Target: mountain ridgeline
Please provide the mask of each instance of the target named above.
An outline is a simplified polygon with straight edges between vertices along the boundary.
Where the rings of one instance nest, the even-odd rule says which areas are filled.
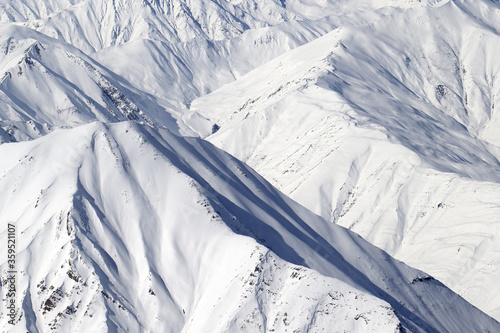
[[[0,328],[7,332],[500,332],[500,241],[500,145],[499,86],[500,5],[495,1],[445,0],[278,1],[232,0],[52,0],[0,1],[0,244],[15,243],[15,251],[4,245],[0,251],[1,285]]]

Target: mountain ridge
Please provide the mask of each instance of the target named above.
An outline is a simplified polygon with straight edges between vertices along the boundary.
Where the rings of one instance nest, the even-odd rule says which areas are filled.
[[[492,240],[499,236],[495,222],[498,218],[499,148],[495,145],[497,136],[487,134],[482,138],[476,134],[478,119],[483,119],[483,128],[496,128],[497,113],[493,107],[498,86],[495,78],[487,84],[473,83],[492,74],[480,74],[483,67],[472,62],[478,51],[493,55],[496,48],[489,38],[498,38],[489,32],[473,41],[469,30],[475,31],[478,18],[472,17],[452,1],[435,8],[423,7],[409,10],[365,27],[339,28],[316,40],[282,55],[234,82],[195,100],[190,108],[211,121],[197,128],[203,137],[249,164],[281,190],[322,217],[351,229],[395,256],[438,277],[477,305],[488,309],[498,317],[498,306],[491,295],[499,292],[484,288],[477,281],[490,280],[485,285],[495,285],[499,249]],[[470,53],[453,55],[452,51],[460,37],[456,30],[451,42],[439,44],[458,20],[462,23],[464,50]],[[429,32],[416,36],[417,26],[424,26]],[[212,135],[209,125],[216,122],[220,129]],[[426,253],[435,260],[420,258],[420,253]],[[494,62],[486,62],[488,68],[495,72]],[[408,32],[404,37],[395,34],[396,30]],[[435,36],[435,42],[427,43],[429,34]],[[482,47],[467,47],[472,43],[482,43]],[[431,29],[437,21],[442,28]],[[490,307],[483,300],[489,298]]]
[[[226,330],[217,317],[206,323],[208,304],[233,307],[216,310],[229,315],[248,299],[251,303],[225,322],[236,322],[250,330],[271,327],[256,320],[244,321],[254,311],[273,311],[278,320],[298,326],[317,305],[340,315],[349,314],[342,325],[360,330],[386,325],[395,331],[401,325],[413,331],[451,331],[461,327],[493,329],[500,324],[486,316],[434,279],[397,261],[343,228],[330,224],[288,199],[241,162],[201,140],[181,138],[167,132],[159,133],[148,126],[129,123],[104,124],[92,123],[75,129],[59,130],[30,142],[2,144],[2,155],[12,151],[16,161],[2,164],[2,219],[16,221],[19,235],[18,260],[21,290],[27,290],[22,299],[24,316],[20,323],[27,328],[67,330],[96,329],[106,321],[104,330],[134,329],[179,331],[210,326]],[[374,309],[354,312],[351,304],[356,293]],[[316,314],[318,328],[330,327],[332,319]],[[234,293],[227,294],[226,285],[236,289],[243,303],[234,303]],[[243,264],[242,275],[233,275],[226,265],[236,268]],[[394,315],[385,304],[371,297],[383,298],[394,307]],[[296,292],[306,298],[302,303],[291,302]],[[305,281],[297,285],[296,279],[314,282],[315,288],[308,289]],[[434,303],[437,299],[446,300],[455,307]],[[38,173],[38,177],[15,177],[15,175]],[[307,300],[307,290],[317,296],[316,300]],[[434,311],[445,311],[446,317],[435,317]],[[62,143],[57,151],[52,149],[54,140]],[[290,318],[283,312],[289,299]],[[230,297],[218,301],[214,292]],[[288,297],[287,288],[300,288]],[[272,288],[284,289],[277,295]],[[52,163],[44,163],[48,155]],[[198,317],[182,318],[198,313]],[[365,316],[361,323],[357,314]],[[22,193],[31,193],[29,200]]]
[[[0,1],[0,144],[0,239],[7,237],[7,223],[14,223],[18,232],[19,331],[221,331],[315,331],[336,329],[349,331],[440,332],[498,330],[498,279],[500,195],[500,149],[498,145],[498,67],[495,62],[499,29],[497,4],[490,2],[417,0],[253,1],[183,0],[98,2],[94,0]],[[9,331],[6,306],[3,302],[0,326]],[[4,296],[7,282],[3,276],[0,287]],[[0,260],[4,272],[7,260]]]

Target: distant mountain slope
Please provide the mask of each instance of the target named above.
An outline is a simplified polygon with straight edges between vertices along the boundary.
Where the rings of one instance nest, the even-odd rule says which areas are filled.
[[[498,331],[500,325],[432,278],[397,261],[352,233],[313,214],[281,194],[247,166],[202,140],[181,138],[164,131],[160,134],[154,129],[127,122],[109,125],[95,123],[69,130],[59,130],[30,142],[4,144],[0,146],[0,154],[7,157],[0,160],[0,214],[2,221],[0,235],[5,241],[7,221],[17,227],[19,284],[22,314],[15,331],[160,331],[167,332],[192,331],[282,331],[288,329],[303,332],[337,329],[362,332],[397,331],[402,327],[414,332]],[[2,314],[1,324],[4,329],[10,328]]]
[[[500,167],[498,95],[500,87],[498,62],[494,61],[498,52],[499,39],[495,19],[500,13],[496,4],[484,2],[450,1],[435,7],[414,8],[363,27],[343,27],[271,61],[238,80],[194,101],[190,109],[211,120],[199,129],[213,143],[246,162],[284,192],[326,219],[349,228],[396,257],[437,277],[472,302],[496,318],[500,318],[499,285],[500,246],[498,221],[500,217]],[[221,129],[212,135],[213,122]]]
[[[175,131],[178,127],[174,119],[157,103],[156,98],[135,89],[123,79],[108,70],[72,46],[45,36],[29,29],[13,26],[2,26],[0,30],[0,73],[0,125],[6,133],[2,137],[2,141],[15,141],[38,137],[49,132],[54,128],[76,126],[97,120],[109,122],[128,120],[137,120],[160,126],[166,126]],[[142,110],[147,110],[147,114]]]
[[[6,223],[17,224],[20,303],[17,331],[149,331],[182,332],[291,331],[304,332],[334,329],[359,332],[453,332],[500,331],[500,324],[451,291],[448,286],[494,318],[500,319],[500,244],[500,149],[498,101],[498,54],[500,7],[496,1],[442,0],[285,0],[113,0],[0,0],[0,239],[6,239]],[[201,139],[179,137],[171,133],[202,136],[249,164],[285,193],[322,217],[317,216],[280,192],[244,164]],[[448,287],[419,270],[412,269],[340,226],[347,227],[406,263],[430,273]],[[5,302],[0,303],[0,327],[8,331]],[[6,271],[6,257],[0,252],[1,271]],[[5,276],[0,285],[5,300]]]
[[[279,55],[316,38],[339,26],[364,24],[375,21],[386,15],[403,10],[407,7],[426,5],[419,1],[337,1],[319,3],[315,1],[278,0],[260,1],[249,0],[239,1],[192,0],[156,1],[134,1],[128,0],[102,1],[71,1],[65,0],[51,1],[44,5],[35,0],[25,1],[0,1],[0,16],[2,21],[25,26],[66,42],[92,56],[107,68],[122,76],[136,87],[159,98],[160,104],[178,120],[181,132],[192,135],[181,119],[186,107],[194,98],[212,91]]]
[[[233,39],[248,30],[276,26],[286,22],[306,20],[313,21],[330,16],[341,16],[389,7],[402,8],[425,5],[421,1],[413,0],[376,1],[364,0],[355,2],[343,0],[320,3],[316,1],[278,0],[257,1],[253,0],[225,1],[213,0],[174,0],[148,1],[117,0],[109,2],[103,2],[95,0],[53,0],[42,3],[36,0],[21,1],[17,0],[11,1],[1,0],[0,12],[2,22],[18,22],[54,37],[58,36],[68,42],[88,53],[108,47],[142,39],[146,39],[171,42],[186,42],[199,37],[213,41]]]

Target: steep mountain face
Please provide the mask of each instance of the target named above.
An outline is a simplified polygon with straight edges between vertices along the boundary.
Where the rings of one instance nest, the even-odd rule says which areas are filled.
[[[500,253],[498,219],[500,215],[500,152],[498,145],[499,114],[496,107],[499,88],[497,55],[498,51],[497,17],[500,13],[495,4],[484,2],[450,1],[438,5],[410,9],[365,26],[339,28],[329,34],[275,59],[236,81],[194,101],[190,107],[211,121],[199,129],[210,141],[249,164],[280,189],[326,219],[349,228],[396,257],[437,277],[471,302],[496,318],[500,318],[498,272]],[[212,135],[209,123],[216,123],[220,130]]]
[[[313,331],[330,330],[334,321],[337,330],[397,332],[404,328],[413,332],[474,331],[498,331],[500,324],[479,311],[433,278],[394,259],[347,230],[323,220],[284,196],[244,164],[202,140],[180,138],[166,131],[159,132],[147,126],[125,122],[111,125],[95,123],[68,130],[58,130],[34,141],[1,145],[0,182],[2,221],[15,223],[18,234],[18,273],[20,314],[14,331],[119,331],[123,330],[176,332],[183,331]],[[2,329],[10,329],[7,316],[1,316]],[[6,232],[2,229],[1,236],[5,242]]]
[[[7,222],[17,225],[18,309],[14,328],[8,322],[6,303],[0,305],[0,326],[7,331],[113,332],[117,331],[204,332],[309,332],[333,330],[355,332],[500,332],[500,311],[499,262],[500,170],[497,51],[500,7],[493,1],[385,0],[285,0],[143,0],[88,0],[0,1],[0,239],[7,240]],[[201,136],[237,157],[243,163],[204,140],[177,135]],[[7,272],[7,261],[1,249],[0,267]],[[3,276],[0,286],[4,300],[8,282]],[[273,185],[245,164],[252,166]]]
[[[43,3],[33,0],[27,1],[2,1],[1,18],[3,22],[17,22],[38,30],[54,37],[58,36],[88,53],[97,51],[110,46],[122,44],[141,39],[147,39],[174,42],[186,42],[200,37],[214,41],[231,39],[239,36],[246,31],[279,25],[286,22],[304,20],[314,21],[329,16],[337,16],[374,10],[391,6],[403,8],[422,5],[421,1],[379,1],[363,0],[354,4],[350,1],[326,1],[320,4],[316,1],[278,0],[257,1],[253,0],[231,1],[207,0],[178,0],[144,1],[116,0],[111,2],[67,0],[50,1]]]
[[[394,11],[400,11],[409,6],[423,6],[420,1],[358,1],[354,4],[350,1],[335,1],[320,3],[316,1],[252,1],[215,1],[211,0],[135,1],[127,0],[105,1],[62,1],[41,5],[34,1],[5,1],[0,11],[3,22],[14,22],[71,44],[97,60],[104,66],[121,75],[139,89],[157,97],[161,105],[175,118],[182,133],[193,135],[189,127],[184,125],[183,115],[186,111],[186,107],[194,98],[212,91],[279,55],[312,40],[341,25],[358,25],[376,21]],[[195,115],[197,122],[207,121]]]
[[[0,8],[1,20],[24,26],[60,40],[56,47],[68,50],[64,43],[72,46],[70,53],[75,53],[74,46],[80,50],[76,58],[83,58],[83,62],[99,68],[95,62],[81,55],[82,51],[92,56],[109,69],[121,75],[139,89],[154,96],[154,104],[160,105],[161,112],[164,108],[177,120],[173,123],[182,133],[193,134],[181,121],[186,104],[196,97],[234,79],[238,75],[277,55],[325,32],[329,24],[314,26],[290,23],[294,28],[271,31],[267,28],[286,20],[285,9],[278,3],[259,4],[251,2],[234,5],[227,2],[219,3],[208,1],[178,2],[99,1],[59,2],[40,4],[36,2],[5,1]],[[230,39],[239,36],[245,31],[262,27],[262,30],[234,43],[226,43]],[[250,50],[260,57],[249,57],[244,66],[239,56]],[[79,112],[94,112],[94,105],[86,105],[75,105]],[[35,106],[29,105],[32,109],[49,108],[44,99],[30,102],[43,104]],[[47,48],[51,52],[54,42],[49,40]],[[60,95],[71,94],[73,89],[69,86],[69,91],[63,91]],[[49,39],[42,35],[34,36],[33,39]],[[31,56],[18,52],[17,57]],[[162,119],[170,127],[171,120]],[[255,50],[255,45],[260,45],[259,50]],[[31,88],[38,91],[38,85]],[[8,40],[10,30],[5,35]],[[79,89],[85,88],[76,83]]]
[[[0,124],[5,133],[1,141],[17,141],[35,138],[50,132],[53,128],[77,126],[97,120],[109,122],[116,122],[126,120],[138,120],[157,126],[166,126],[175,130],[177,126],[173,118],[158,105],[155,98],[132,87],[125,81],[100,65],[75,48],[31,30],[14,26],[0,27],[1,41],[0,67],[2,74],[0,81]]]

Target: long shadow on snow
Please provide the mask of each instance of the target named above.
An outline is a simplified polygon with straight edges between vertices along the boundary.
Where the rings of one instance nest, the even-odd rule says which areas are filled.
[[[295,211],[285,202],[277,190],[270,186],[266,186],[266,196],[284,211],[280,212],[258,196],[224,163],[214,165],[192,145],[196,145],[206,151],[219,152],[220,150],[206,141],[194,138],[180,138],[173,135],[169,138],[169,142],[159,142],[157,137],[142,128],[137,129],[147,137],[149,143],[168,158],[172,164],[192,178],[201,185],[212,206],[228,212],[228,216],[233,215],[237,217],[241,224],[241,229],[236,223],[226,222],[232,219],[223,219],[224,223],[236,233],[252,237],[259,243],[269,248],[281,258],[294,264],[308,267],[304,258],[291,247],[276,228],[271,225],[273,221],[284,229],[294,238],[305,245],[317,255],[328,262],[359,286],[390,303],[403,325],[412,331],[439,332],[434,326],[415,313],[417,309],[413,310],[400,303],[391,295],[382,289],[372,281],[361,271],[345,260],[341,253],[297,215]],[[196,171],[192,167],[189,162],[190,157],[181,159],[172,145],[172,141],[180,145],[183,150],[194,156],[193,160],[203,163],[204,167],[210,169],[212,174],[237,191],[244,190],[245,196],[269,218],[267,223],[239,206],[230,199],[215,189]],[[268,183],[240,161],[239,166],[246,171],[252,184],[266,184]],[[310,267],[316,270],[320,267]],[[250,232],[242,232],[242,229]],[[382,250],[372,247],[378,251]],[[203,149],[204,146],[210,149]],[[295,221],[297,225],[290,221]]]

